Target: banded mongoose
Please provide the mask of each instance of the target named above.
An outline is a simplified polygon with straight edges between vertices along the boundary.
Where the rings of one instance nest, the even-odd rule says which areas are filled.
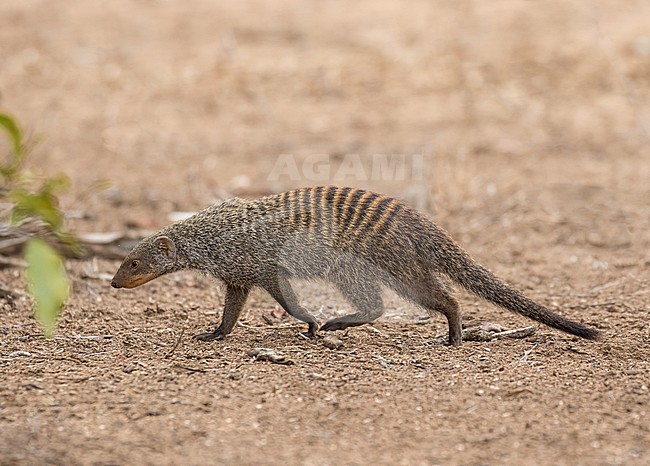
[[[144,239],[127,255],[111,282],[113,287],[134,288],[162,275],[184,269],[197,270],[222,280],[227,287],[222,322],[213,332],[196,335],[196,339],[203,341],[220,339],[231,333],[252,287],[262,287],[292,316],[308,324],[307,335],[314,336],[319,328],[317,320],[299,303],[289,281],[291,277],[306,279],[323,279],[334,284],[357,312],[328,320],[319,330],[339,330],[372,322],[383,314],[381,286],[389,287],[405,298],[431,311],[441,312],[447,318],[449,331],[448,340],[451,345],[461,345],[462,331],[459,304],[449,284],[454,283],[488,301],[559,330],[592,340],[599,338],[599,331],[556,314],[506,284],[476,262],[443,230],[421,214],[395,199],[364,190],[346,187],[319,186],[294,190],[251,200],[234,198],[208,208],[182,221],[175,223]]]

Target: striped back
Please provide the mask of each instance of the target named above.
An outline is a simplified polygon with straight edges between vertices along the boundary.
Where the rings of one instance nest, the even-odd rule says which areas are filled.
[[[396,199],[356,188],[328,186],[317,186],[289,191],[267,198],[275,200],[289,229],[307,231],[311,234],[320,236],[342,246],[352,241],[363,242],[370,240],[390,239],[399,233],[400,220],[409,209]]]

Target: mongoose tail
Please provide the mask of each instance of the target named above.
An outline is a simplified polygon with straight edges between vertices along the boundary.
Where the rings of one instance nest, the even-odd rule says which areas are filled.
[[[590,340],[597,340],[601,338],[601,332],[593,328],[580,323],[569,320],[553,312],[523,295],[522,293],[506,284],[489,271],[471,259],[468,254],[464,251],[449,238],[449,242],[454,244],[445,249],[446,258],[441,258],[444,262],[444,266],[439,268],[454,281],[469,291],[482,298],[499,306],[559,330]]]

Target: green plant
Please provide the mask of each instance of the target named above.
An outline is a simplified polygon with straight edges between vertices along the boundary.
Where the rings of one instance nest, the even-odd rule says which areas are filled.
[[[57,317],[68,296],[69,290],[69,280],[62,260],[59,254],[43,240],[36,238],[31,238],[27,244],[25,250],[25,259],[28,263],[27,274],[29,292],[35,303],[34,313],[41,326],[46,337],[50,338],[54,333]]]
[[[62,245],[74,251],[78,251],[79,247],[73,235],[64,228],[63,214],[58,207],[57,192],[68,185],[67,177],[57,177],[40,180],[23,168],[27,150],[22,131],[11,116],[0,112],[0,126],[8,136],[11,146],[7,159],[0,164],[0,174],[3,182],[0,191],[0,198],[5,199],[11,203],[10,221],[12,225],[17,226],[27,221],[35,221],[43,224],[45,232],[52,233]],[[46,337],[51,337],[54,331],[56,320],[67,298],[69,290],[69,281],[60,254],[42,239],[32,237],[27,242],[24,252],[27,267],[28,290],[34,301],[34,313],[41,326]]]

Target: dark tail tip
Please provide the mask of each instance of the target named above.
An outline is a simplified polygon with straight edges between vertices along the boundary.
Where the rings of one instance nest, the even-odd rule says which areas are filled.
[[[577,336],[587,339],[595,341],[601,340],[603,336],[602,332],[594,328],[578,323],[572,323],[568,328],[564,330],[569,332]]]
[[[588,334],[584,337],[590,340],[598,341],[603,339],[603,333],[595,329],[591,328],[590,327]]]

